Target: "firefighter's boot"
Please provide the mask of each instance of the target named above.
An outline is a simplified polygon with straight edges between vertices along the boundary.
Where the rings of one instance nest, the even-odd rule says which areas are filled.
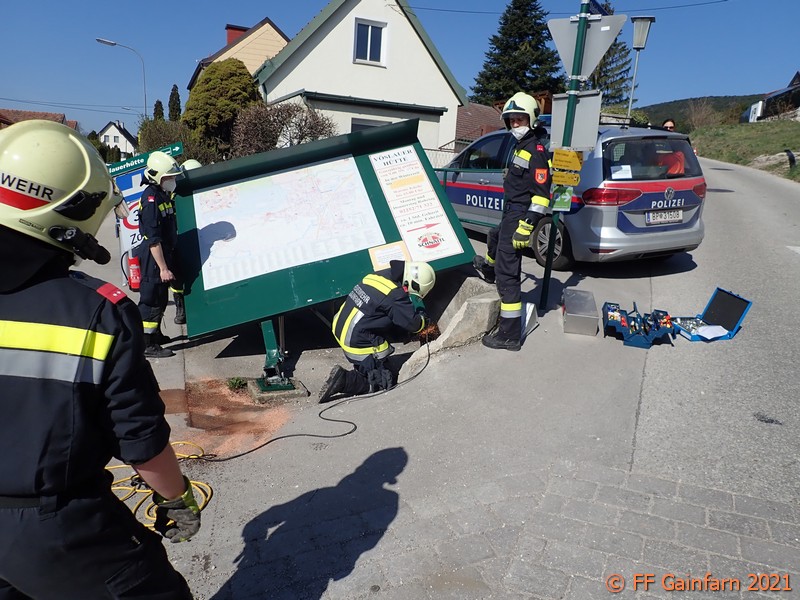
[[[149,358],[164,358],[176,355],[173,351],[162,347],[158,340],[157,334],[145,334],[145,348],[144,355]]]
[[[495,282],[495,276],[494,261],[491,261],[485,257],[477,255],[473,257],[473,265],[479,272],[482,277],[487,283],[494,284]]]
[[[174,292],[173,296],[174,300],[176,309],[176,313],[174,319],[175,324],[186,324],[186,318],[184,297],[183,293]]]
[[[487,347],[493,349],[503,349],[513,351],[519,351],[521,348],[521,343],[519,339],[510,339],[501,335],[499,330],[496,330],[486,335],[482,339],[482,344]]]
[[[330,401],[334,395],[343,392],[345,389],[347,377],[347,371],[340,366],[336,366],[332,370],[320,390],[319,397],[319,403],[325,403]]]

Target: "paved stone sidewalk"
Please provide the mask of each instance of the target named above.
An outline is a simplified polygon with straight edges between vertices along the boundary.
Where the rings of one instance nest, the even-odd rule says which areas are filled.
[[[369,500],[353,504],[347,489],[327,488],[312,491],[289,504],[277,533],[269,521],[251,521],[245,529],[246,545],[235,572],[217,574],[226,578],[214,600],[297,599],[305,598],[338,600],[367,599],[553,599],[586,600],[617,598],[800,598],[800,591],[747,592],[748,573],[777,573],[774,583],[800,590],[800,510],[795,506],[601,466],[558,462],[540,471],[514,474],[477,485],[440,489],[435,496],[405,497],[402,486],[365,495]],[[735,578],[741,582],[742,591],[665,591],[661,578],[674,573],[667,583],[691,577],[702,579],[707,573],[716,578]],[[623,576],[627,585],[621,593],[611,594],[606,587],[606,579],[615,573]],[[634,573],[653,574],[646,592],[643,579],[634,584]],[[219,556],[221,563],[232,564],[240,549],[230,548],[231,557]]]

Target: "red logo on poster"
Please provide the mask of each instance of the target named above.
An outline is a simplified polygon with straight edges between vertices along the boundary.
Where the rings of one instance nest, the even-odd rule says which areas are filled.
[[[418,238],[418,243],[420,247],[425,248],[434,248],[440,245],[444,240],[436,233],[431,233],[425,235]]]

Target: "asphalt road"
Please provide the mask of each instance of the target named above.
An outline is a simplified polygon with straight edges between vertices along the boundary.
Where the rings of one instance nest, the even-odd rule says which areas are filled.
[[[324,416],[354,421],[359,429],[344,438],[287,438],[233,462],[189,465],[190,476],[211,483],[216,495],[204,513],[204,528],[191,543],[168,547],[171,556],[200,598],[570,598],[578,600],[608,596],[602,580],[624,566],[722,571],[725,564],[743,579],[746,567],[800,573],[800,464],[800,420],[796,321],[800,259],[800,186],[751,169],[702,159],[709,189],[704,214],[706,239],[697,251],[659,261],[580,266],[570,273],[554,273],[547,309],[520,353],[490,351],[478,343],[434,356],[421,375],[385,395],[335,406]],[[565,286],[592,292],[599,310],[604,300],[684,317],[700,313],[718,286],[754,302],[741,331],[731,340],[692,343],[682,338],[643,351],[611,338],[565,334],[556,302]],[[249,329],[197,343],[178,343],[179,356],[152,363],[165,390],[204,377],[258,376],[264,359]],[[289,330],[293,374],[312,392],[312,398],[289,407],[288,423],[278,433],[330,436],[348,431],[349,425],[320,420],[312,400],[332,365],[345,363],[314,319],[300,319]],[[524,290],[538,303],[543,271],[530,256],[523,262]],[[633,530],[629,524],[633,518],[664,525],[664,532]],[[472,240],[477,252],[484,251],[481,239]],[[738,528],[718,524],[735,520]]]

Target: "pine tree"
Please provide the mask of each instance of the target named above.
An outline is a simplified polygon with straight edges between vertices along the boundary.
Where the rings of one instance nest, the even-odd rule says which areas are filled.
[[[155,102],[153,112],[153,120],[164,120],[164,109],[163,104],[160,99]]]
[[[601,60],[598,66],[590,76],[587,84],[588,88],[602,91],[603,95],[602,101],[604,106],[622,105],[628,103],[630,91],[630,72],[631,66],[630,49],[626,43],[619,40],[618,36]],[[603,7],[609,15],[614,14],[610,0],[603,2]]]
[[[225,156],[229,152],[233,125],[240,110],[255,102],[261,102],[256,84],[244,63],[238,59],[230,58],[220,62],[212,62],[204,72],[203,76],[190,92],[181,122],[185,124],[211,147],[218,156]]]
[[[180,120],[182,110],[180,97],[177,84],[173,84],[170,95],[168,104],[169,114],[169,121],[176,121]]]
[[[546,45],[552,39],[546,23],[547,12],[542,9],[538,0],[511,0],[500,19],[498,33],[492,36],[484,64],[475,81],[470,98],[473,102],[488,105],[504,101],[520,90],[529,93],[549,91],[556,94],[564,90],[564,86],[558,53]]]

